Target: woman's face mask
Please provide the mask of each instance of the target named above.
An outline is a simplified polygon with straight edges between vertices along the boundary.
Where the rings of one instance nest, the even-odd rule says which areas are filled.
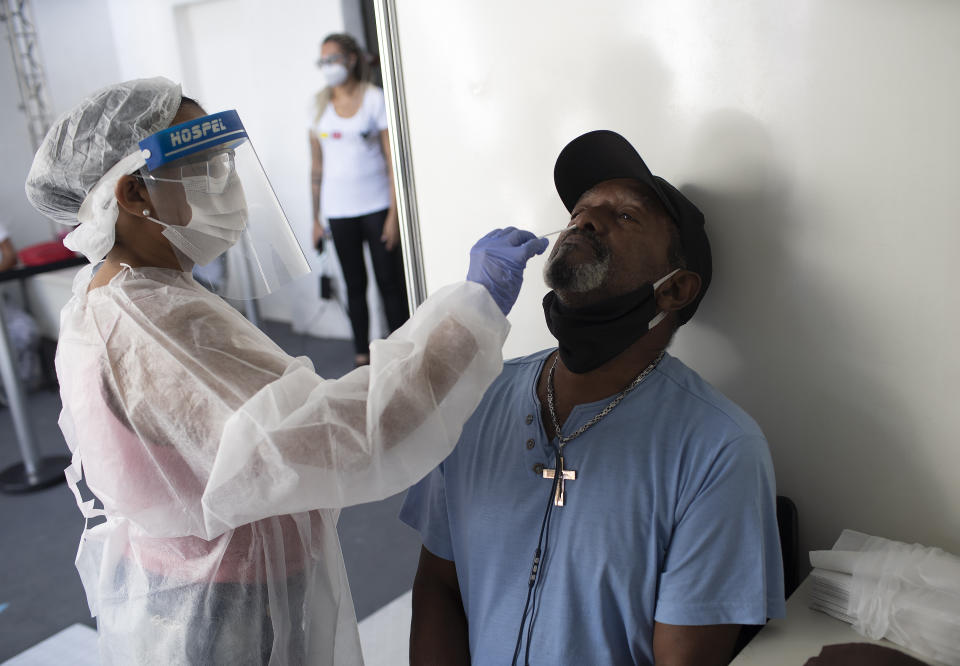
[[[224,158],[215,158],[190,170],[185,167],[181,171],[179,181],[186,204],[189,208],[189,221],[184,225],[170,224],[152,217],[147,218],[165,227],[163,234],[173,245],[197,265],[206,265],[222,254],[239,240],[246,226],[247,216],[247,205],[241,182],[231,161]]]
[[[332,87],[340,85],[347,81],[349,74],[345,65],[338,63],[333,63],[329,64],[325,64],[320,67],[322,73],[325,78],[327,85]]]

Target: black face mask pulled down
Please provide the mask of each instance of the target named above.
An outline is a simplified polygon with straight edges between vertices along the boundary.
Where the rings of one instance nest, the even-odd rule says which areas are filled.
[[[563,305],[552,290],[542,299],[546,322],[550,331],[558,341],[560,357],[567,369],[578,374],[589,372],[599,367],[627,349],[633,343],[662,321],[666,313],[658,312],[655,295],[657,287],[678,271],[676,270],[653,283],[648,283],[631,292],[580,308],[570,308]]]

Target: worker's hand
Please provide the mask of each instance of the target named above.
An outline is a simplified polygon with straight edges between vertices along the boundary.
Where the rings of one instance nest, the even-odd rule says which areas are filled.
[[[496,229],[479,240],[470,250],[470,263],[466,279],[485,286],[504,315],[508,314],[517,299],[522,284],[523,272],[527,262],[532,256],[543,253],[549,244],[546,238],[539,238],[530,232],[510,227],[503,229]]]

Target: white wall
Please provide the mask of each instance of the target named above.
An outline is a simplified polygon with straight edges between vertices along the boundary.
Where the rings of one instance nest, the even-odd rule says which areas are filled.
[[[613,128],[632,140],[653,170],[687,191],[705,212],[715,257],[714,282],[693,323],[681,329],[672,351],[752,413],[771,442],[779,489],[799,504],[802,548],[829,547],[844,527],[960,551],[960,417],[955,405],[960,378],[960,349],[955,343],[960,303],[952,287],[960,227],[960,88],[960,4],[938,0],[750,0],[738,3],[632,0],[543,0],[448,3],[398,1],[400,36],[428,289],[463,277],[470,245],[491,227],[513,224],[543,233],[563,226],[567,216],[552,186],[552,166],[559,151],[571,138],[589,129]],[[544,292],[540,259],[529,268],[506,351],[513,356],[551,345],[539,302]]]
[[[39,55],[48,77],[52,118],[56,117],[92,90],[117,80],[118,72],[111,34],[105,26],[109,22],[105,4],[99,0],[33,0],[32,5],[35,22],[38,27]],[[19,107],[21,103],[12,56],[6,37],[6,26],[0,26],[0,93],[0,145],[3,151],[0,171],[0,220],[8,226],[14,243],[18,248],[50,240],[58,228],[31,207],[24,194],[24,181],[34,158],[25,115]]]
[[[33,156],[25,115],[19,108],[20,103],[15,70],[9,49],[4,46],[0,51],[0,90],[5,91],[0,97],[0,143],[4,156],[0,166],[3,176],[0,180],[0,221],[9,231],[15,246],[19,248],[50,239],[52,232],[44,217],[34,211],[24,196],[24,184]]]
[[[191,0],[32,0],[55,117],[98,88],[121,80],[162,75],[183,84],[185,94],[197,98],[209,110],[237,108],[252,137],[260,158],[303,248],[310,248],[309,149],[306,131],[313,118],[312,98],[323,82],[315,63],[323,35],[344,30],[346,0]],[[4,47],[0,62],[0,130],[7,159],[0,166],[0,221],[7,221],[17,246],[50,239],[50,225],[26,203],[22,185],[32,160],[24,115],[16,109],[18,98],[11,57]],[[295,329],[326,337],[347,338],[352,336],[344,308],[337,302],[319,300],[317,275],[310,275],[259,303],[263,317],[292,322]],[[372,335],[383,334],[382,310],[374,284],[370,289]],[[315,251],[305,252],[315,272],[321,269]],[[339,278],[339,268],[334,256],[329,269]]]

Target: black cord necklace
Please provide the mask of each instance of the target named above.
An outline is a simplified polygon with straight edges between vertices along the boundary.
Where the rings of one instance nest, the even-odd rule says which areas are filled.
[[[546,546],[549,540],[549,530],[557,487],[560,478],[559,475],[554,477],[545,512],[542,521],[537,546],[535,552],[530,576],[528,580],[528,589],[520,626],[518,632],[513,659],[512,666],[517,666],[525,626],[529,617],[524,664],[529,664],[530,645],[536,609],[536,603],[544,560],[546,555]],[[557,450],[557,464],[559,468],[560,454]]]
[[[542,522],[536,550],[534,555],[526,599],[514,651],[512,666],[517,666],[525,627],[527,628],[526,647],[524,654],[524,665],[529,666],[529,659],[532,635],[542,571],[546,555],[546,547],[549,542],[549,530],[554,506],[563,506],[563,486],[564,480],[563,447],[569,442],[582,434],[620,404],[624,397],[644,381],[665,355],[665,351],[661,351],[649,365],[598,414],[571,435],[565,437],[561,434],[554,404],[554,388],[553,381],[558,355],[555,359],[548,373],[547,400],[557,442],[556,451],[556,463],[551,490]]]

